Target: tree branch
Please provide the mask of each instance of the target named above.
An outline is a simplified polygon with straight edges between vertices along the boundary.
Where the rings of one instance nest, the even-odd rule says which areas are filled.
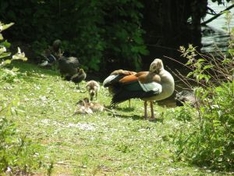
[[[234,4],[228,7],[224,10],[220,12],[211,18],[201,23],[201,25],[205,25],[209,23],[223,14],[223,12],[229,10],[234,7]]]

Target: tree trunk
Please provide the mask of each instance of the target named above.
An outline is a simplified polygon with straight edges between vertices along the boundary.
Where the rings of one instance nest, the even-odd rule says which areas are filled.
[[[191,28],[192,44],[193,42],[194,46],[198,46],[198,50],[199,49],[202,47],[201,42],[201,18],[205,16],[207,9],[207,0],[192,0],[190,6],[191,4],[191,15],[192,21]]]
[[[202,17],[206,14],[207,4],[207,0],[159,0],[156,2],[153,0],[148,0],[143,2],[145,6],[143,13],[144,16],[143,27],[146,32],[145,39],[149,49],[152,56],[149,56],[150,59],[156,56],[161,57],[165,55],[174,57],[179,55],[178,50],[179,46],[183,45],[186,46],[191,43],[195,46],[201,47],[201,26],[200,21]],[[188,19],[191,18],[191,24],[189,24]]]

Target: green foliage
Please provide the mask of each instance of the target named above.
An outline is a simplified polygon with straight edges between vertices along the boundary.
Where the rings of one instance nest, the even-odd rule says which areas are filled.
[[[35,46],[34,50],[38,53],[37,49],[42,50],[38,46],[44,47],[52,43],[52,41],[58,38],[62,40],[65,44],[65,50],[78,55],[81,60],[81,63],[91,70],[95,70],[97,71],[107,67],[110,59],[115,61],[114,64],[120,67],[124,66],[133,67],[133,69],[139,69],[141,65],[141,56],[148,54],[146,47],[142,38],[143,32],[141,25],[142,15],[140,11],[143,7],[142,3],[138,0],[127,0],[110,1],[106,0],[102,1],[95,0],[87,1],[86,0],[76,1],[69,0],[65,1],[56,0],[44,1],[31,0],[31,1],[24,0],[20,2],[16,0],[10,2],[8,1],[1,2],[0,10],[1,16],[5,21],[13,21],[16,23],[14,27],[10,32],[11,36],[18,40],[31,42]],[[48,44],[45,45],[45,40]]]
[[[19,102],[17,99],[11,102],[9,102],[7,97],[6,97],[1,94],[0,109],[0,137],[1,135],[0,142],[0,174],[5,173],[17,175],[20,174],[30,174],[36,169],[43,167],[43,157],[41,154],[44,149],[39,143],[39,141],[33,140],[33,141],[27,136],[22,135],[15,123],[10,119],[11,116],[20,112],[20,109],[18,108]]]
[[[187,102],[185,102],[183,107],[179,108],[176,108],[174,113],[175,115],[175,119],[176,119],[185,123],[189,122],[193,119],[194,115],[196,115],[195,111],[192,107],[191,109],[191,105],[186,103]]]
[[[217,170],[229,170],[233,171],[234,159],[234,116],[234,111],[233,107],[234,101],[234,67],[233,69],[234,62],[233,58],[234,54],[233,49],[233,34],[234,36],[233,29],[230,29],[231,16],[228,12],[226,15],[227,19],[227,31],[230,35],[229,48],[226,54],[217,50],[216,55],[204,55],[197,52],[195,48],[191,45],[186,49],[183,47],[180,48],[182,55],[188,59],[188,62],[184,65],[191,70],[185,79],[182,75],[181,79],[185,80],[186,84],[191,88],[194,84],[198,86],[195,89],[195,94],[198,100],[199,100],[197,106],[193,109],[197,112],[192,114],[194,117],[186,124],[181,124],[181,129],[176,133],[175,142],[178,146],[177,153],[177,158],[181,160],[185,160],[197,165]],[[191,113],[185,111],[188,107],[186,106],[176,114],[183,119],[183,118],[191,115]]]
[[[11,175],[26,175],[31,174],[34,170],[39,168],[43,166],[41,152],[44,150],[37,140],[32,141],[27,135],[22,135],[15,123],[11,120],[11,116],[23,111],[18,107],[20,103],[16,94],[14,100],[9,100],[7,96],[4,96],[4,94],[0,93],[0,148],[0,172],[1,176],[4,173]],[[16,82],[16,83],[20,81],[20,74],[16,68],[11,69],[7,68],[12,62],[14,60],[27,60],[24,54],[20,51],[19,47],[17,53],[13,55],[6,50],[11,44],[3,40],[3,38],[0,32],[1,37],[0,42],[0,57],[1,61],[0,68],[1,69],[0,80],[1,86],[5,87],[6,90],[11,90],[12,88],[11,84]],[[12,23],[6,25],[0,22],[0,27],[1,31],[6,29],[12,25]],[[9,82],[10,84],[5,84]]]
[[[186,124],[183,124],[180,132],[177,137],[176,142],[178,146],[178,157],[183,160],[187,160],[192,163],[201,166],[208,166],[213,169],[224,170],[231,170],[234,163],[234,154],[233,150],[234,144],[233,130],[234,124],[234,112],[232,107],[234,102],[234,82],[227,82],[229,83],[224,83],[220,86],[207,90],[201,89],[197,96],[206,98],[202,103],[197,109],[198,113],[193,119],[193,120]],[[208,99],[207,94],[212,92],[212,98]],[[191,114],[187,114],[188,117]]]
[[[184,65],[192,70],[186,77],[181,79],[187,80],[187,85],[192,85],[196,84],[195,93],[198,100],[198,105],[194,109],[196,112],[188,123],[181,124],[181,129],[176,133],[175,142],[178,146],[177,155],[178,159],[190,161],[190,163],[205,167],[210,167],[211,169],[224,170],[232,170],[234,163],[234,142],[233,144],[234,138],[233,132],[234,126],[234,112],[233,108],[234,100],[234,86],[233,53],[228,53],[229,58],[225,55],[221,55],[222,58],[199,54],[191,44],[187,49],[181,47],[182,55],[188,59],[188,62]],[[177,115],[177,119],[183,119],[186,117],[191,117],[191,111],[188,111],[188,106],[183,106]]]
[[[12,61],[16,60],[20,60],[25,61],[27,60],[27,58],[23,52],[22,53],[19,47],[17,53],[13,55],[9,52],[8,53],[7,49],[10,48],[11,44],[5,40],[4,39],[1,32],[7,29],[13,25],[13,23],[5,24],[4,24],[0,22],[0,43],[0,58],[1,64],[0,62],[0,67],[3,71],[3,72],[0,76],[0,82],[5,81],[11,82],[13,81],[17,81],[18,69],[16,68],[11,69],[6,69],[4,68],[10,65]]]
[[[0,59],[1,63],[0,64],[0,68],[1,68],[9,64],[14,60],[21,60],[25,61],[28,59],[24,56],[26,55],[22,52],[21,52],[20,48],[18,48],[18,52],[15,54],[11,56],[11,53],[7,51],[7,47],[8,48],[10,47],[10,43],[6,41],[4,41],[4,39],[2,35],[2,31],[8,29],[11,25],[12,27],[13,23],[5,24],[4,24],[0,22]]]
[[[10,113],[5,109],[9,110],[15,107],[8,107],[10,106],[3,107],[1,106],[0,115],[1,115],[0,122],[0,136],[1,134],[0,143],[0,173],[4,173],[5,171],[16,174],[28,174],[33,172],[34,170],[39,168],[43,166],[43,165],[42,161],[43,157],[41,153],[44,149],[37,141],[33,141],[27,136],[21,136],[15,125],[15,123],[9,120],[8,119],[6,115]]]
[[[8,169],[9,170],[10,169],[12,173],[17,174],[21,173],[24,174],[32,172],[32,171],[41,167],[41,162],[42,157],[41,157],[40,153],[42,149],[41,146],[36,143],[36,141],[32,142],[28,137],[23,137],[19,135],[16,127],[12,121],[6,120],[8,119],[2,116],[4,115],[1,111],[0,128],[1,141],[0,144],[0,173],[2,173]]]

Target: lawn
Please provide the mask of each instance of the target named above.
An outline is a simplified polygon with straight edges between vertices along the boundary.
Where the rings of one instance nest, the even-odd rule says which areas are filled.
[[[31,171],[36,175],[59,175],[63,176],[74,175],[132,175],[130,176],[142,175],[221,175],[221,173],[215,173],[208,169],[197,167],[175,159],[176,146],[174,142],[174,135],[178,130],[183,122],[176,119],[176,109],[180,107],[167,107],[163,105],[154,105],[157,116],[157,121],[148,121],[143,119],[143,102],[138,99],[131,100],[131,108],[126,101],[114,109],[108,109],[104,111],[86,115],[74,114],[76,107],[76,102],[85,97],[89,97],[85,89],[85,80],[81,83],[79,88],[72,82],[64,81],[56,70],[45,68],[41,68],[35,65],[24,62],[16,62],[12,64],[19,69],[16,73],[12,72],[7,73],[0,69],[0,90],[0,103],[1,111],[8,109],[10,113],[4,113],[7,118],[15,123],[17,128],[17,133],[40,145],[44,149],[39,149],[35,148],[35,152],[42,157],[42,166],[40,169],[36,168]],[[98,97],[98,102],[108,107],[111,99],[107,89],[101,87]],[[28,164],[29,160],[25,160],[23,164]]]

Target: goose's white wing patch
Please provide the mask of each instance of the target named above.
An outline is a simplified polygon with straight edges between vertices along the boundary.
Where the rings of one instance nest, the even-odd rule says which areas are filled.
[[[118,75],[111,75],[107,77],[103,82],[103,86],[104,86],[108,83],[115,79]]]
[[[139,80],[139,83],[142,88],[145,92],[154,91],[154,92],[158,92],[158,94],[162,92],[162,85],[158,83],[154,82],[150,83],[141,83]]]

